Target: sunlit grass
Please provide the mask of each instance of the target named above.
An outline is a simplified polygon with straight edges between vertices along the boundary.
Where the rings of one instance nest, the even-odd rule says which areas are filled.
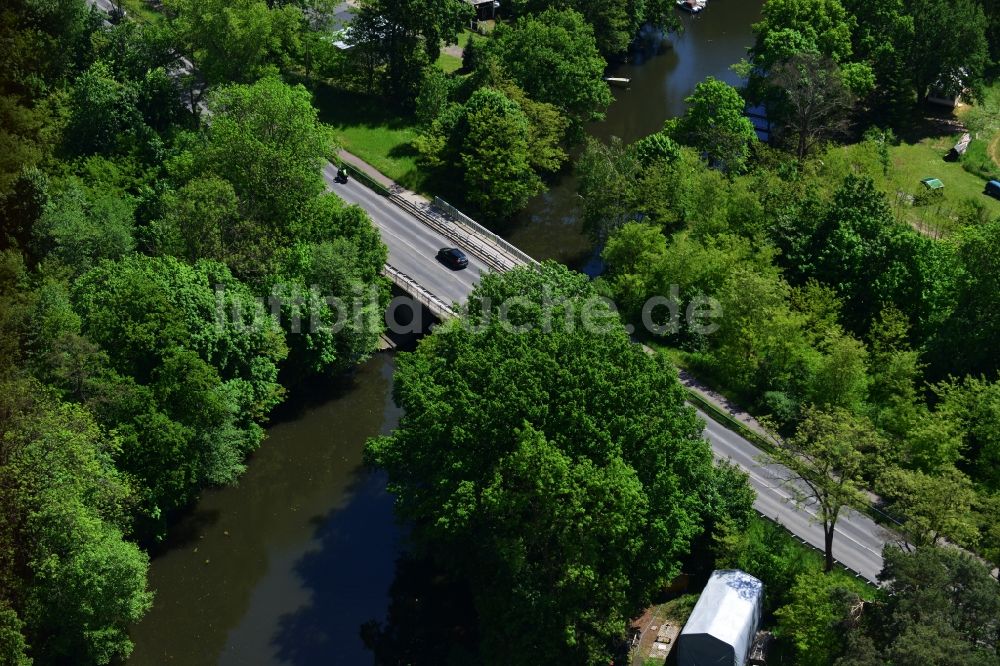
[[[446,73],[452,73],[462,68],[462,59],[453,55],[446,53],[442,51],[435,64]]]
[[[399,114],[385,100],[339,89],[326,85],[319,85],[315,93],[314,102],[319,112],[320,120],[332,127],[342,147],[370,164],[391,179],[412,190],[421,191],[424,182],[424,178],[417,164],[417,152],[413,144],[419,133],[415,119]]]

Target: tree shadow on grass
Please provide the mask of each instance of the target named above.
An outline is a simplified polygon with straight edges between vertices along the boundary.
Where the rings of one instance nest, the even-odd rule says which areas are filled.
[[[915,108],[908,118],[902,123],[897,132],[898,137],[905,143],[918,143],[923,140],[950,136],[960,132],[964,129],[960,118],[956,117],[952,109],[929,103],[922,103]]]
[[[412,116],[401,112],[383,98],[333,87],[327,84],[319,84],[314,91],[314,104],[318,110],[319,118],[322,122],[337,127],[349,126],[382,127],[397,130],[416,127],[417,122]]]

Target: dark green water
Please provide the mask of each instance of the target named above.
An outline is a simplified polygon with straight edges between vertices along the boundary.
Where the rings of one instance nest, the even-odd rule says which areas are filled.
[[[609,76],[631,78],[629,88],[611,87],[616,100],[607,111],[605,120],[590,126],[588,133],[606,143],[613,135],[629,142],[659,130],[665,119],[684,114],[684,100],[705,77],[712,76],[734,85],[739,84],[739,78],[729,68],[746,56],[746,49],[753,45],[752,24],[759,21],[763,0],[709,0],[707,9],[698,16],[682,15],[683,33],[669,37],[671,46],[661,54],[617,66],[609,72]],[[504,237],[537,259],[553,259],[589,273],[587,264],[593,253],[589,239],[583,234],[575,178],[566,174],[547,191],[532,200]]]
[[[361,468],[361,451],[366,438],[392,430],[400,414],[391,402],[392,358],[381,354],[359,368],[356,375],[304,410],[274,425],[237,486],[205,493],[195,510],[172,530],[171,547],[151,563],[150,584],[157,594],[153,610],[131,631],[136,647],[129,666],[227,664],[312,666],[373,663],[358,635],[361,623],[385,616],[401,540],[383,478]],[[671,38],[673,48],[644,62],[621,65],[610,75],[632,78],[630,89],[618,89],[605,121],[592,126],[589,131],[603,141],[614,135],[629,141],[657,130],[665,119],[683,112],[683,101],[697,82],[710,75],[736,83],[729,66],[743,57],[752,40],[749,26],[758,19],[762,0],[711,0],[709,9],[696,19],[684,15],[685,33]],[[580,229],[574,181],[569,176],[534,201],[507,237],[538,259],[552,258],[581,268],[592,252]]]
[[[173,664],[196,666],[204,664],[364,664],[373,661],[357,634],[361,622],[384,617],[400,538],[392,516],[392,502],[381,475],[369,473],[361,466],[361,450],[368,437],[391,431],[400,413],[391,400],[393,365],[391,356],[379,355],[359,368],[354,378],[335,388],[329,397],[273,428],[237,486],[205,493],[196,510],[173,529],[171,548],[152,562],[149,582],[157,594],[153,609],[131,632],[136,646],[130,666]]]

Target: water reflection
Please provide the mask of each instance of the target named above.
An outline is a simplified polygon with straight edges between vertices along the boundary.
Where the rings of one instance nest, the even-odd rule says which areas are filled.
[[[269,429],[269,436],[236,487],[207,492],[195,510],[177,525],[173,547],[152,562],[149,585],[157,591],[153,610],[131,631],[137,648],[128,664],[137,665],[173,663],[195,666],[202,664],[356,664],[373,663],[358,634],[362,622],[384,616],[399,550],[399,530],[392,517],[392,502],[382,478],[361,466],[361,449],[367,437],[392,430],[400,415],[391,398],[393,364],[390,356],[378,356],[328,393],[332,397]]]
[[[696,17],[682,14],[683,33],[670,36],[671,48],[650,58],[640,58],[610,69],[608,76],[631,78],[629,88],[611,87],[616,101],[609,107],[604,121],[592,124],[588,129],[589,134],[603,141],[615,136],[629,142],[659,130],[665,119],[681,115],[685,108],[684,100],[704,78],[710,75],[736,85],[740,80],[729,67],[746,56],[746,49],[753,44],[751,25],[759,20],[763,0],[711,0],[706,11]],[[544,194],[533,199],[504,234],[507,239],[538,259],[552,259],[589,273],[595,270],[595,265],[588,265],[593,253],[590,241],[583,233],[576,183],[569,168]]]

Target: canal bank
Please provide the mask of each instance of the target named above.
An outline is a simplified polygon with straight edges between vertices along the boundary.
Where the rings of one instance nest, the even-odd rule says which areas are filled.
[[[615,100],[609,108],[603,121],[591,124],[587,129],[589,135],[603,142],[617,137],[628,143],[659,130],[666,119],[682,115],[686,107],[684,100],[699,82],[710,76],[740,86],[741,80],[730,67],[747,56],[747,50],[753,43],[752,25],[760,20],[763,0],[710,0],[707,10],[696,16],[680,15],[684,32],[669,37],[670,46],[657,55],[633,57],[630,61],[609,69],[608,76],[631,79],[628,88],[611,87]],[[583,232],[580,202],[571,168],[565,168],[559,179],[545,192],[533,198],[504,234],[506,239],[538,260],[552,259],[591,274],[596,273],[590,239]]]
[[[361,624],[385,619],[402,539],[382,477],[362,468],[361,453],[366,438],[392,430],[400,416],[391,399],[393,364],[391,355],[378,355],[324,393],[296,411],[281,413],[237,486],[205,492],[197,507],[173,528],[167,549],[152,561],[149,586],[157,592],[153,610],[131,631],[136,647],[129,665],[175,664],[259,664],[263,665],[370,664],[374,660],[360,639]],[[699,18],[683,17],[685,34],[671,37],[673,48],[648,60],[620,65],[609,75],[631,78],[631,88],[614,91],[616,99],[603,122],[592,125],[588,132],[602,141],[616,135],[628,142],[659,129],[665,119],[683,113],[683,100],[706,75],[737,82],[729,66],[742,58],[752,41],[750,25],[758,19],[762,0],[716,0]],[[539,259],[552,258],[580,269],[592,252],[581,228],[574,180],[569,174],[545,194],[533,200],[506,238]]]
[[[283,413],[235,487],[206,491],[195,509],[172,528],[167,550],[152,561],[149,583],[156,594],[153,609],[131,632],[136,648],[128,663],[133,666],[236,664],[356,664],[372,663],[358,633],[363,622],[384,618],[401,538],[383,476],[365,469],[360,456],[367,438],[393,430],[400,415],[391,398],[394,366],[392,355],[379,354],[333,386],[320,398],[305,396],[295,401],[303,406]]]

